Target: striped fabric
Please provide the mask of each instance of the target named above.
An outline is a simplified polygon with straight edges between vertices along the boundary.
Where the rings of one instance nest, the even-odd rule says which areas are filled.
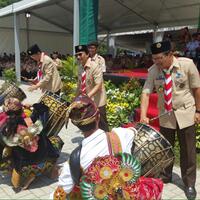
[[[46,55],[43,51],[41,54],[40,62],[38,64],[37,79],[38,82],[43,79],[43,74],[41,69],[42,67],[42,63],[44,59],[45,54]]]
[[[37,79],[38,81],[42,80],[43,76],[43,74],[41,68],[42,63],[40,61],[39,66],[37,73]]]
[[[86,71],[84,70],[82,74],[81,81],[81,88],[82,94],[86,94]]]
[[[169,71],[168,71],[163,74],[165,74],[165,78],[164,91],[165,109],[165,111],[168,112],[172,110],[172,82],[171,75]]]

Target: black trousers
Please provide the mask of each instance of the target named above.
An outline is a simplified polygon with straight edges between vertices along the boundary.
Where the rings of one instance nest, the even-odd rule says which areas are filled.
[[[171,144],[174,148],[175,140],[175,134],[177,133],[179,143],[180,147],[180,164],[182,180],[187,187],[195,186],[196,178],[196,139],[195,126],[193,125],[191,126],[183,129],[179,129],[179,127],[176,129],[172,129],[161,127],[160,130],[161,133]],[[164,177],[162,178],[167,178],[171,179],[172,175],[173,163],[171,166],[167,167],[164,171],[163,175]]]
[[[99,128],[105,131],[106,132],[110,131],[109,130],[107,119],[106,112],[106,104],[105,106],[99,107],[98,107],[100,114]]]

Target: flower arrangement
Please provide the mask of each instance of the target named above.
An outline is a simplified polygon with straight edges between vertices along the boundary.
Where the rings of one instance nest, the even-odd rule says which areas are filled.
[[[133,156],[129,154],[124,153],[116,156],[109,155],[95,159],[88,169],[86,171],[82,177],[80,185],[81,189],[82,197],[84,199],[88,199],[92,198],[97,199],[133,199],[135,195],[134,193],[136,192],[135,183],[140,176],[141,168],[140,164]]]
[[[83,200],[93,199],[100,200],[129,200],[133,199],[137,200],[142,199],[155,199],[160,200],[162,194],[163,184],[161,180],[152,178],[140,177],[141,170],[141,166],[139,160],[135,159],[133,155],[125,153],[120,153],[114,156],[110,155],[96,158],[84,173],[82,177],[81,176],[80,189],[81,195]]]
[[[63,86],[62,90],[63,94],[62,97],[65,101],[70,102],[72,102],[73,98],[74,99],[76,92],[77,87],[77,83],[74,81],[69,81],[67,82],[63,82]]]
[[[128,83],[124,83],[118,87],[109,81],[105,82],[107,97],[107,117],[110,128],[117,127],[118,127],[133,120],[133,112],[135,108],[139,107],[140,103],[140,97],[142,89],[142,88],[138,80],[134,79],[131,79]]]

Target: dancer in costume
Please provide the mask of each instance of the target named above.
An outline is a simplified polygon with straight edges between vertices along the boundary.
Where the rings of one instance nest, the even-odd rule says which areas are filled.
[[[46,173],[51,173],[55,166],[58,157],[63,144],[62,140],[58,137],[52,137],[48,139],[44,134],[40,134],[42,130],[42,123],[38,119],[34,124],[30,118],[26,117],[23,114],[22,104],[18,99],[14,98],[10,98],[5,100],[3,108],[3,112],[0,113],[0,136],[1,144],[0,171],[11,171],[11,181],[13,185],[13,189],[16,191],[20,191],[22,189],[27,189],[32,181],[39,175]]]
[[[87,96],[83,95],[77,97],[69,107],[67,114],[67,119],[71,119],[72,123],[80,129],[85,137],[80,146],[78,147],[71,153],[69,163],[65,163],[60,176],[59,177],[58,187],[51,196],[52,199],[101,199],[117,200],[118,199],[160,199],[163,186],[162,182],[158,179],[140,177],[141,167],[140,162],[131,155],[131,150],[133,143],[135,134],[138,132],[133,128],[114,128],[111,132],[107,133],[98,127],[99,115],[98,109],[92,100]]]

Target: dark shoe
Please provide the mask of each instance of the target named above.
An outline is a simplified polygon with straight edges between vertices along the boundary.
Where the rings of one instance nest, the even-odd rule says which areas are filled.
[[[21,187],[16,187],[18,188],[12,187],[12,189],[13,189],[15,193],[19,193],[21,191]]]
[[[186,187],[185,190],[185,194],[188,200],[194,200],[196,197],[196,193],[197,195],[195,188],[196,187]]]

